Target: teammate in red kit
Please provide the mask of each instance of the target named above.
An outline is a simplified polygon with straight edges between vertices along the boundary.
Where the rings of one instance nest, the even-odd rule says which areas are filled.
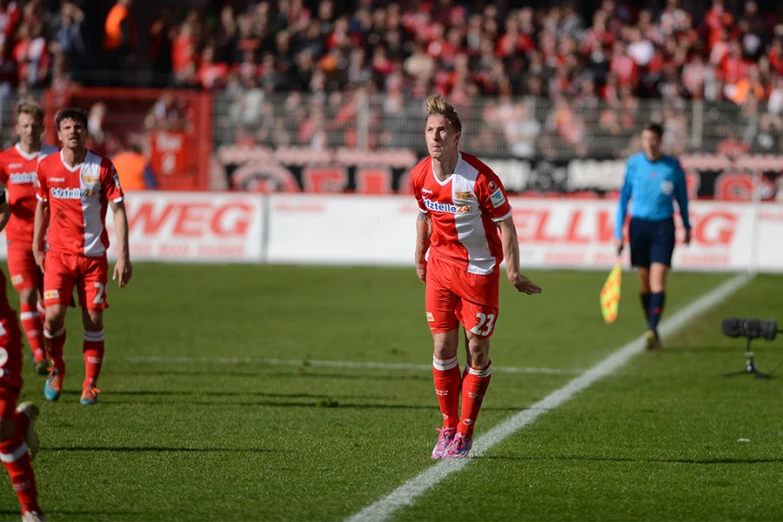
[[[108,265],[106,253],[109,243],[105,222],[106,211],[110,206],[114,214],[115,231],[119,245],[119,255],[112,278],[118,281],[120,289],[126,285],[132,274],[128,244],[128,224],[118,174],[110,161],[86,149],[87,115],[82,109],[66,108],[57,113],[56,122],[58,137],[64,146],[59,154],[50,156],[41,161],[38,168],[38,203],[36,208],[33,250],[37,264],[44,272],[45,344],[53,365],[43,391],[47,400],[54,401],[60,398],[65,371],[63,349],[66,339],[64,323],[66,308],[75,286],[79,297],[84,327],[83,351],[86,369],[81,404],[87,405],[96,404],[99,391],[97,387],[104,351],[103,310],[108,307],[106,290],[108,279]],[[47,228],[48,251],[44,250],[43,238]]]
[[[453,107],[440,94],[427,99],[426,144],[430,155],[411,171],[413,189],[421,211],[417,221],[417,240],[415,258],[417,274],[426,287],[426,316],[434,339],[433,373],[436,392],[444,423],[431,458],[458,458],[467,456],[472,446],[472,435],[483,398],[491,378],[490,339],[498,319],[500,265],[505,256],[507,278],[520,293],[537,294],[542,289],[520,273],[518,238],[507,196],[500,180],[492,170],[474,156],[459,151],[461,123]],[[464,376],[460,373],[457,355],[460,322],[466,333],[468,360]],[[460,389],[462,397],[462,407],[459,413]]]
[[[19,295],[21,310],[21,321],[33,353],[36,373],[45,375],[48,371],[43,336],[42,315],[44,311],[42,294],[43,276],[36,264],[32,251],[34,220],[36,204],[36,173],[39,161],[45,157],[58,151],[56,147],[42,144],[41,138],[44,128],[44,109],[32,103],[22,103],[16,109],[16,131],[21,141],[0,154],[0,181],[5,187],[11,216],[6,231],[8,255],[8,270],[12,284]]]
[[[38,450],[38,442],[34,427],[39,411],[36,405],[28,402],[17,405],[23,381],[21,376],[22,364],[22,345],[17,313],[10,305],[7,297],[5,275],[0,270],[0,460],[10,476],[13,488],[22,507],[22,522],[40,522],[46,520],[38,503],[38,498],[35,475],[31,463]],[[5,193],[0,190],[0,230],[4,229],[11,216],[11,210],[6,201]]]

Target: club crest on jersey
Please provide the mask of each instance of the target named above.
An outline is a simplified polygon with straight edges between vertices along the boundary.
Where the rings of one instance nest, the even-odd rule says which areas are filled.
[[[81,178],[85,185],[96,185],[100,179],[98,174],[89,172],[84,172],[84,170],[81,174]]]
[[[455,199],[460,200],[475,200],[476,198],[475,194],[471,191],[468,191],[464,192],[455,192]]]
[[[470,213],[472,209],[470,205],[457,205],[446,203],[435,202],[423,197],[423,201],[428,210],[439,212],[443,212],[455,214],[459,214]]]
[[[100,179],[99,174],[91,172],[84,172],[84,170],[81,174],[81,179],[85,187],[81,191],[81,197],[84,198],[92,197],[98,195],[99,191],[99,185]]]

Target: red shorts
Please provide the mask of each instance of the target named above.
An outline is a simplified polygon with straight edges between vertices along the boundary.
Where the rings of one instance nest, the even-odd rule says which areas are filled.
[[[0,316],[0,417],[14,420],[15,410],[22,384],[22,352],[21,335],[16,314],[10,312]]]
[[[108,262],[106,256],[92,257],[49,250],[46,254],[43,291],[45,307],[56,304],[67,305],[72,304],[73,287],[77,289],[80,307],[91,310],[108,308],[106,289],[108,278]]]
[[[480,275],[468,273],[463,269],[431,257],[427,264],[426,287],[426,305],[427,319],[432,333],[443,333],[456,329],[461,322],[465,329],[482,338],[490,337],[494,331],[499,309],[499,271],[497,267],[490,275]]]
[[[43,287],[43,275],[39,267],[36,265],[32,250],[32,243],[18,240],[8,240],[7,245],[7,258],[8,269],[12,285],[18,292],[26,289],[35,287],[39,289]]]

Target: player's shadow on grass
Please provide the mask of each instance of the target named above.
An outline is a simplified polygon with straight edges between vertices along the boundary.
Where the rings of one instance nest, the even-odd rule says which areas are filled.
[[[48,452],[117,452],[121,453],[132,452],[138,452],[142,453],[147,452],[158,453],[181,452],[208,453],[246,453],[250,454],[257,453],[279,453],[280,451],[276,450],[253,448],[246,449],[228,448],[199,448],[177,447],[109,447],[87,446],[74,446],[72,447],[50,447],[42,448],[41,451]]]
[[[151,401],[119,401],[108,399],[101,403],[101,407],[109,407],[113,405],[154,406],[188,405],[211,406],[227,406],[256,407],[263,406],[289,408],[313,408],[336,409],[383,409],[440,411],[437,405],[393,404],[381,403],[343,403],[332,399],[342,397],[336,396],[324,396],[315,402],[291,401],[218,401],[190,400],[184,401],[159,400]],[[519,407],[484,407],[481,411],[518,412]],[[197,396],[206,394],[193,392],[193,395]]]
[[[292,378],[321,379],[389,381],[432,381],[432,373],[419,375],[405,374],[385,374],[380,372],[371,374],[351,374],[325,373],[319,372],[313,367],[302,367],[293,371],[281,371],[280,367],[269,368],[265,370],[237,372],[238,371],[182,371],[166,370],[135,372],[122,372],[122,376],[180,376],[187,377],[197,376],[220,377],[247,377],[254,378],[271,374],[288,379]]]
[[[708,345],[683,347],[675,345],[673,346],[665,347],[661,350],[656,351],[655,354],[666,355],[671,355],[693,353],[704,353],[737,354],[741,357],[744,352],[744,345],[732,346],[720,346]]]
[[[47,509],[46,513],[48,517],[60,515],[77,515],[93,517],[110,517],[115,519],[118,517],[143,514],[142,512],[126,511],[85,510],[69,510]],[[19,510],[18,510],[0,510],[0,515],[8,515],[19,516]]]
[[[143,390],[125,390],[123,391],[111,391],[112,396],[121,396],[125,395],[132,396],[200,396],[233,397],[247,396],[277,398],[306,399],[315,399],[319,400],[332,398],[339,399],[351,399],[360,400],[377,399],[380,397],[363,395],[343,395],[321,394],[297,393],[288,394],[282,393],[275,393],[248,391],[231,392],[217,391],[165,391]]]
[[[783,458],[766,458],[752,459],[730,458],[704,459],[673,459],[606,457],[599,457],[555,456],[546,457],[505,455],[483,455],[475,458],[491,460],[503,460],[536,461],[542,462],[549,461],[573,461],[596,462],[628,462],[635,463],[639,462],[652,463],[677,464],[714,465],[729,464],[752,464],[779,463],[783,462]]]

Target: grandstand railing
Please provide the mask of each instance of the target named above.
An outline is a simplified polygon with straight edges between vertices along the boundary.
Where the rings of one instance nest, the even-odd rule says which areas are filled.
[[[404,191],[407,161],[426,154],[424,138],[425,99],[396,93],[370,94],[361,89],[323,94],[266,92],[260,89],[230,89],[217,93],[163,89],[95,89],[75,88],[65,91],[10,92],[0,98],[0,139],[4,148],[14,143],[13,111],[18,99],[32,98],[47,106],[47,140],[55,141],[53,112],[64,105],[77,105],[91,112],[91,127],[105,130],[102,152],[107,154],[133,143],[146,145],[156,169],[164,178],[161,188],[182,189],[250,188],[236,182],[230,163],[237,150],[250,149],[285,153],[285,165],[303,164],[292,159],[312,158],[312,154],[300,154],[302,150],[335,152],[347,149],[372,152],[360,158],[359,164],[368,167],[379,164],[377,150],[399,153],[389,172],[350,171],[344,184],[341,175],[321,172],[327,186],[342,186],[348,191],[367,187],[367,180],[392,177],[385,190]],[[665,128],[664,147],[667,152],[686,156],[686,162],[707,163],[690,167],[701,172],[701,183],[712,185],[724,170],[715,160],[734,160],[751,154],[781,155],[783,130],[779,107],[768,107],[762,103],[737,104],[658,99],[631,99],[609,103],[603,100],[481,97],[461,99],[452,97],[463,124],[462,149],[494,162],[492,168],[505,169],[511,179],[519,179],[518,191],[568,191],[577,190],[560,179],[562,173],[596,159],[610,166],[639,150],[639,131],[650,121],[662,122]],[[293,172],[300,189],[308,192],[312,171]],[[615,177],[601,177],[609,182],[601,191],[614,189]],[[777,182],[781,171],[776,168],[769,182]],[[698,194],[710,198],[714,192],[711,187]],[[592,180],[593,170],[582,173]],[[242,172],[244,179],[254,173]]]
[[[715,103],[699,101],[636,99],[608,103],[602,100],[522,98],[489,98],[482,97],[455,104],[463,124],[462,147],[483,157],[568,159],[577,158],[622,158],[639,149],[639,134],[644,125],[651,121],[661,122],[665,126],[664,147],[672,154],[723,152],[745,147],[747,152],[774,154],[781,153],[781,121],[778,115],[767,113],[764,105],[741,107],[729,102]],[[423,136],[425,99],[410,99],[403,94],[369,95],[361,91],[320,95],[296,93],[268,93],[256,90],[216,94],[214,100],[215,146],[240,143],[253,143],[267,147],[300,146],[319,148],[411,149],[420,154],[426,153]]]

